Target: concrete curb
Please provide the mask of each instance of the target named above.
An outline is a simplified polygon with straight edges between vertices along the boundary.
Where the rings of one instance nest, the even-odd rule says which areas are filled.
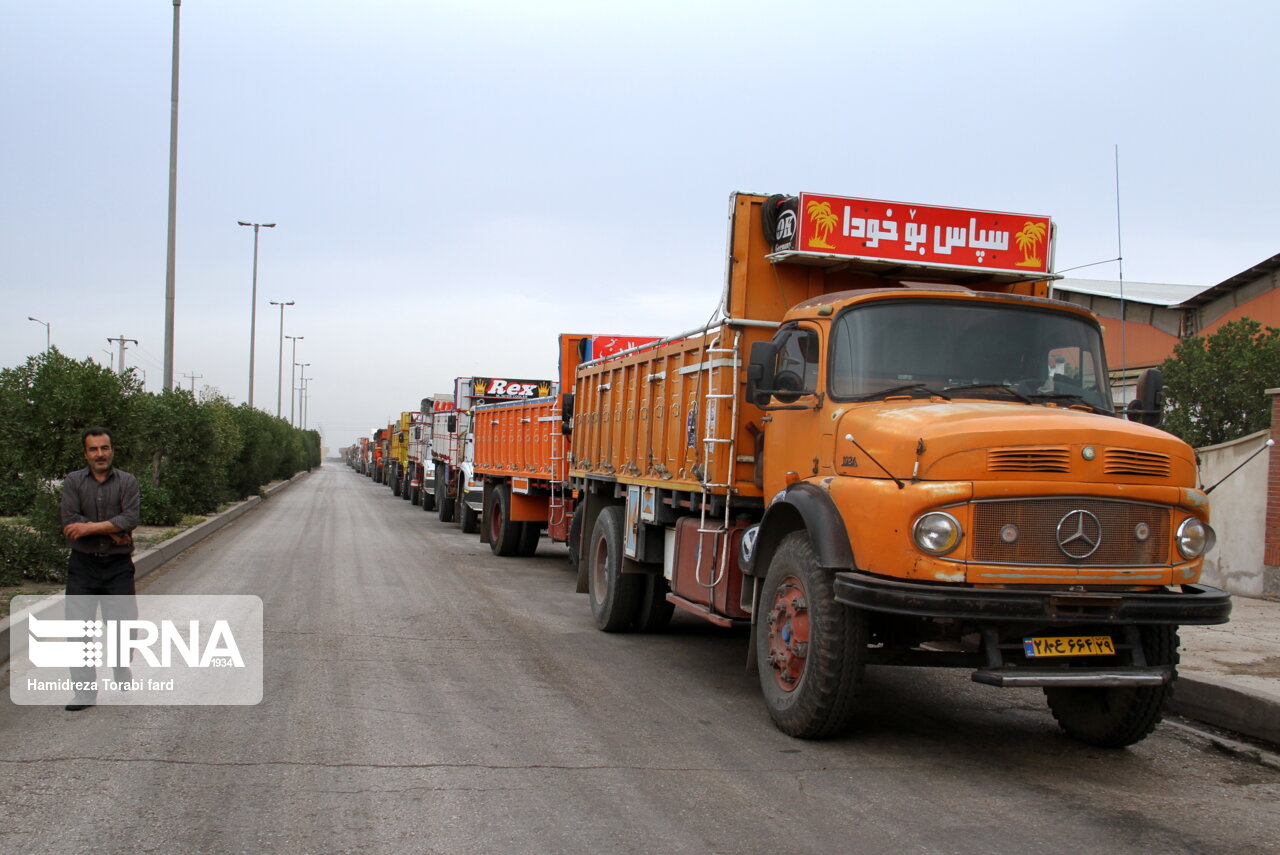
[[[136,554],[134,558],[135,580],[139,580],[159,569],[170,560],[260,505],[264,500],[309,476],[311,472],[304,472],[264,489],[263,496],[253,496],[151,548]],[[0,665],[7,663],[10,657],[10,630],[14,621],[24,619],[29,613],[39,617],[62,602],[64,594],[58,593],[50,595],[24,611],[0,620]]]
[[[1280,706],[1275,699],[1232,684],[1229,680],[1205,674],[1188,675],[1184,672],[1179,674],[1174,693],[1167,707],[1169,712],[1274,744],[1280,744]]]

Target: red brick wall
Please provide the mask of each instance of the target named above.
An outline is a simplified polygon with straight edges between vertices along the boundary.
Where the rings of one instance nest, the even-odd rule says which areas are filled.
[[[1264,564],[1274,567],[1280,565],[1280,453],[1270,453],[1269,458],[1265,535]],[[1280,389],[1271,389],[1267,391],[1271,398],[1271,430],[1270,437],[1280,445]]]

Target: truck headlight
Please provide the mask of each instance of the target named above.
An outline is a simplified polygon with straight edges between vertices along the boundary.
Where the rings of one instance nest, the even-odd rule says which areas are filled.
[[[943,555],[953,550],[959,543],[963,536],[963,531],[958,521],[952,515],[938,511],[934,511],[925,514],[918,518],[912,527],[912,536],[915,543],[921,550],[934,555]]]
[[[1216,542],[1216,534],[1210,526],[1194,517],[1190,517],[1181,523],[1176,534],[1177,547],[1183,557],[1189,559],[1200,557],[1212,549]]]

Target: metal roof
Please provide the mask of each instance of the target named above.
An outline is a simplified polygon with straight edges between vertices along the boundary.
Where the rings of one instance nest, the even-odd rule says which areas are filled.
[[[1125,281],[1064,278],[1052,283],[1055,294],[1062,291],[1108,297],[1118,299],[1123,295],[1124,300],[1168,307],[1174,307],[1183,305],[1202,293],[1212,289],[1202,285],[1190,285]]]
[[[1237,274],[1212,287],[1203,290],[1197,295],[1187,298],[1182,305],[1189,308],[1198,307],[1251,282],[1280,269],[1280,253]]]

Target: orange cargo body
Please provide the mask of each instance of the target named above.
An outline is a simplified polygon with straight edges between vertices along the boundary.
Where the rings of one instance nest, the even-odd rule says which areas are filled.
[[[549,397],[525,401],[479,407],[473,411],[472,425],[475,436],[475,470],[477,474],[540,480],[562,480],[565,440],[562,432],[559,406],[556,398]]]
[[[750,459],[754,445],[750,417],[759,413],[758,408],[745,404],[740,389],[745,382],[744,365],[740,357],[746,332],[726,325],[678,341],[581,367],[577,376],[570,472],[575,477],[600,477],[679,490],[700,490],[705,482],[711,492],[724,493],[730,484],[739,495],[759,496],[761,491],[753,481],[753,465]]]

